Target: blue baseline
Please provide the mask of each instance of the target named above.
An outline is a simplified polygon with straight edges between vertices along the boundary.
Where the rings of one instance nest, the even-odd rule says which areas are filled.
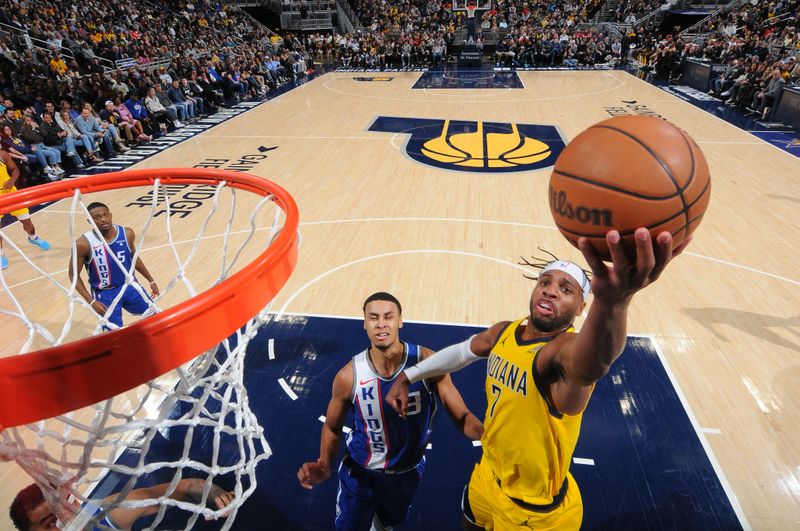
[[[573,464],[571,469],[581,489],[585,511],[583,530],[741,530],[741,525],[649,338],[629,338],[624,354],[598,384],[586,412],[575,457],[594,460],[594,466]],[[239,511],[233,530],[332,530],[337,484],[335,476],[308,492],[297,484],[295,473],[303,462],[317,459],[321,426],[319,416],[325,414],[334,375],[352,356],[368,345],[361,320],[351,319],[293,316],[289,319],[267,322],[249,346],[245,364],[245,378],[251,406],[263,426],[274,455],[257,467],[258,489]],[[426,472],[404,530],[459,530],[460,494],[482,450],[460,435],[443,413],[432,437]],[[464,339],[482,329],[468,326],[406,323],[400,337],[436,349]],[[479,362],[452,376],[469,407],[481,417],[487,407],[483,387],[485,363]],[[145,461],[176,460],[183,450],[183,429],[156,435]],[[189,456],[201,460],[212,452],[212,433],[196,434]],[[118,489],[125,477],[113,473],[99,486],[96,495],[105,495]],[[187,519],[185,513],[170,509],[163,528],[174,529]],[[164,473],[143,477],[138,486],[169,480]],[[118,460],[131,465],[141,456],[137,451],[128,450]],[[294,402],[277,383],[283,377],[299,397]],[[221,459],[236,453],[236,446],[222,442]],[[198,522],[194,529],[219,529],[221,523]],[[275,359],[269,361],[267,341],[274,338]],[[223,477],[216,482],[225,488],[233,487],[233,478]],[[142,518],[135,528],[145,528],[153,518]]]

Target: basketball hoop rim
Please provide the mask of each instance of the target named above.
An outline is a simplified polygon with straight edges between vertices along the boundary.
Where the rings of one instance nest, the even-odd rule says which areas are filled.
[[[273,195],[275,203],[285,212],[285,222],[280,232],[266,249],[249,264],[220,283],[190,299],[124,328],[34,352],[0,359],[0,430],[60,415],[110,398],[160,376],[205,352],[232,334],[265,307],[287,281],[297,261],[297,234],[299,219],[297,204],[287,191],[275,183],[253,175],[231,171],[189,168],[132,170],[116,172],[41,185],[0,197],[0,216],[21,208],[72,197],[76,190],[91,193],[138,186],[152,186],[157,178],[164,184],[203,184],[216,185],[225,180],[231,187],[264,196]]]

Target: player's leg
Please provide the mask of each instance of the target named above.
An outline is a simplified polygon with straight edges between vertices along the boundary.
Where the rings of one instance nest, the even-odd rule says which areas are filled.
[[[51,245],[46,241],[36,235],[35,227],[31,221],[29,212],[27,208],[10,212],[20,221],[20,223],[27,234],[29,243],[35,245],[41,249],[46,251],[50,249]]]
[[[376,510],[375,499],[375,485],[372,473],[354,464],[347,455],[340,465],[338,472],[339,483],[336,502],[335,530],[340,531],[370,531]]]
[[[413,499],[418,488],[421,477],[421,470],[412,470],[402,474],[386,474],[380,476],[380,484],[378,488],[376,519],[372,527],[378,531],[395,527],[402,525],[407,520]]]
[[[119,328],[123,327],[122,312],[123,307],[122,304],[123,297],[112,306],[113,302],[120,290],[125,288],[121,287],[119,288],[115,288],[103,290],[93,290],[93,295],[95,300],[103,304],[107,307],[106,315],[109,322]],[[112,328],[104,325],[103,330],[111,330]]]
[[[478,530],[489,530],[493,529],[492,514],[492,509],[487,491],[486,479],[485,476],[487,472],[479,462],[474,468],[468,484],[465,488],[462,498],[462,525],[463,529],[471,531]]]
[[[466,485],[463,491],[461,503],[462,515],[461,523],[463,531],[485,531],[485,528],[478,526],[469,501],[469,485]]]
[[[126,287],[123,295],[119,303],[121,308],[134,315],[144,315],[148,316],[155,311],[152,300],[143,286],[139,286],[141,292],[135,287],[131,285]]]

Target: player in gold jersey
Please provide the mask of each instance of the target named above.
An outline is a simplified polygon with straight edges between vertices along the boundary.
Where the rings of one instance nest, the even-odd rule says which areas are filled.
[[[591,396],[595,382],[604,376],[625,346],[627,309],[634,294],[657,279],[671,259],[682,251],[688,242],[674,248],[671,234],[661,232],[654,243],[647,229],[640,228],[635,232],[636,248],[635,262],[626,257],[618,231],[610,231],[606,236],[614,267],[606,265],[584,237],[579,242],[579,247],[593,273],[591,281],[580,267],[571,262],[553,261],[543,267],[530,298],[530,316],[511,322],[501,322],[459,344],[447,347],[405,371],[397,379],[385,400],[402,415],[408,410],[407,391],[409,383],[458,370],[481,358],[488,358],[485,388],[488,401],[482,440],[483,456],[475,467],[462,499],[465,529],[495,529],[578,530],[582,522],[583,508],[579,490],[568,470],[578,438],[582,414]],[[594,293],[594,300],[579,334],[573,330],[573,320],[585,310],[590,291]]]
[[[8,152],[0,149],[0,195],[11,193],[16,191],[15,184],[20,174],[19,169]],[[20,222],[23,228],[28,235],[28,241],[43,250],[49,250],[51,247],[49,243],[36,235],[35,228],[30,218],[29,210],[26,208],[22,208],[9,213],[16,217]],[[2,269],[8,268],[8,260],[2,249],[2,237],[0,237],[0,262]]]

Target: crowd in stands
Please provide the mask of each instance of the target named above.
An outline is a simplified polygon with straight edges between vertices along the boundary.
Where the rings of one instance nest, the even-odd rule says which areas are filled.
[[[457,16],[439,0],[352,0],[351,2],[365,31],[358,34],[313,35],[305,38],[302,44],[312,56],[320,60],[332,60],[347,68],[373,68],[388,69],[433,66],[441,63],[446,57],[447,47],[452,44]]]
[[[596,29],[589,29],[586,25],[602,4],[602,0],[577,0],[565,2],[556,2],[552,0],[494,0],[490,9],[480,10],[476,13],[477,39],[472,43],[482,50],[487,42],[491,42],[497,65],[511,67],[596,65],[601,63],[614,65],[621,61],[623,54],[621,38],[616,39]],[[358,0],[353,4],[367,31],[364,35],[343,37],[336,42],[344,66],[374,68],[382,68],[428,66],[437,64],[455,41],[454,34],[466,24],[466,13],[453,11],[449,5],[437,0],[416,0],[388,1]],[[310,49],[318,49],[317,44],[311,44]]]
[[[282,38],[255,24],[242,12],[208,0],[193,3],[173,0],[157,5],[124,3],[117,0],[62,1],[40,0],[0,0],[0,22],[6,23],[0,45],[0,143],[22,167],[27,181],[56,180],[63,176],[62,158],[78,170],[166,133],[216,110],[220,105],[262,95],[271,89],[305,74],[311,64],[303,52],[285,47]]]
[[[277,36],[237,9],[213,0],[166,0],[157,4],[101,0],[0,0],[0,22],[6,24],[0,40],[0,143],[32,176],[55,180],[64,175],[63,163],[80,169],[166,133],[230,103],[253,97],[310,73],[315,62],[349,68],[391,69],[435,66],[444,62],[458,40],[463,40],[467,14],[453,11],[447,0],[350,0],[365,31],[350,34],[328,33]],[[709,38],[688,40],[679,34],[657,35],[633,24],[625,35],[613,36],[587,23],[602,5],[602,0],[493,0],[491,8],[476,13],[477,40],[470,43],[482,48],[486,39],[499,67],[606,65],[617,66],[636,55],[656,79],[667,80],[679,77],[687,59],[694,57],[730,65],[711,90],[734,106],[766,116],[783,82],[797,82],[799,66],[794,58],[800,47],[794,24],[800,14],[798,0],[752,1],[710,19],[700,31],[712,32]],[[620,21],[635,20],[664,0],[628,0],[621,3],[615,15]]]
[[[319,62],[332,61],[346,68],[391,69],[435,66],[447,59],[448,52],[456,41],[456,33],[466,26],[466,13],[452,10],[451,5],[440,0],[353,0],[352,4],[365,31],[358,34],[309,35],[302,39],[302,47]],[[523,67],[542,65],[589,65],[620,62],[623,50],[621,39],[614,39],[600,31],[583,27],[602,4],[602,0],[577,0],[563,3],[550,0],[495,0],[491,8],[476,13],[477,40],[473,42],[480,49],[484,49],[484,37],[492,42],[498,66]]]
[[[596,0],[579,0],[564,2],[541,0],[522,2],[515,0],[497,0],[492,9],[482,14],[481,29],[492,37],[499,36],[495,54],[498,66],[519,67],[546,66],[570,66],[606,64],[618,64],[622,58],[622,42],[587,24],[603,2]]]
[[[699,31],[703,32],[703,38],[681,37],[678,33],[665,36],[648,35],[637,44],[640,55],[655,79],[665,81],[678,79],[683,71],[686,60],[692,58],[716,64],[727,64],[722,77],[713,81],[709,93],[723,99],[728,106],[739,109],[746,113],[758,114],[763,119],[767,119],[772,106],[785,83],[798,83],[800,79],[800,39],[795,25],[800,15],[800,0],[789,0],[777,2],[749,2],[729,11],[724,11],[709,19]]]
[[[327,35],[317,34],[303,37],[301,46],[317,61],[324,63],[328,62],[348,68],[387,69],[416,68],[440,65],[445,59],[448,43],[447,35],[453,36],[441,31],[416,31],[409,34],[394,36],[385,33],[371,34],[339,34]]]
[[[677,0],[623,0],[617,6],[611,20],[614,22],[629,25],[635,25],[640,24],[642,19],[657,10],[668,8],[677,3]]]

